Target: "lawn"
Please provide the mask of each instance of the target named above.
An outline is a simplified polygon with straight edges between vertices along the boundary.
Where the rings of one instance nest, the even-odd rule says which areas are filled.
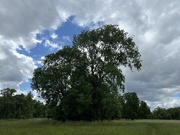
[[[93,122],[66,122],[64,123],[50,120],[40,119],[32,119],[28,120],[0,120],[0,135],[179,135],[180,133],[180,121],[164,120],[139,120],[131,121],[121,120],[115,121]]]

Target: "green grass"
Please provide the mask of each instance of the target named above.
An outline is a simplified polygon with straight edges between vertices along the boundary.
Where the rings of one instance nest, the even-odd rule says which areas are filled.
[[[33,119],[29,120],[0,120],[0,135],[179,135],[180,133],[180,121],[164,120],[141,120],[129,121],[123,120],[115,121],[93,122],[65,122],[65,123],[54,121],[42,119]]]

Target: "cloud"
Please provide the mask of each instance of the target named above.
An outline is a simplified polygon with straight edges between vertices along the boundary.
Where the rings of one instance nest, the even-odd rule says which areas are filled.
[[[0,88],[2,89],[7,87],[14,88],[18,88],[18,86],[22,81],[26,81],[27,79],[32,77],[32,73],[35,67],[36,67],[32,58],[24,55],[22,54],[17,53],[14,47],[19,45],[17,45],[12,41],[7,41],[2,38],[0,38],[0,66],[1,64],[0,72],[1,76],[0,77]]]
[[[58,35],[54,33],[51,35],[52,40],[53,39],[57,39],[58,37]]]
[[[36,34],[40,32],[44,29],[56,29],[61,23],[65,21],[65,18],[61,17],[59,13],[56,8],[56,4],[52,0],[51,2],[47,0],[46,1],[42,0],[38,0],[38,1],[34,0],[30,1],[26,0],[23,1],[19,0],[15,1],[8,0],[4,1],[1,1],[0,8],[0,19],[1,17],[0,30],[1,28],[0,35],[1,35],[7,40],[12,40],[16,41],[16,43],[23,45],[23,46],[26,50],[30,49],[36,45]]]
[[[155,104],[163,107],[180,106],[179,102],[175,103],[175,101],[179,101],[178,97],[174,98],[173,95],[179,93],[180,89],[178,80],[180,79],[179,76],[180,72],[179,70],[180,66],[179,62],[179,55],[178,51],[180,50],[180,39],[179,37],[180,33],[180,29],[178,29],[180,26],[179,19],[180,21],[180,15],[178,3],[180,4],[180,1],[170,1],[166,2],[162,1],[154,1],[151,5],[146,2],[142,3],[142,9],[144,13],[147,18],[145,25],[146,25],[146,30],[139,35],[135,33],[135,38],[136,42],[139,46],[139,49],[142,55],[143,64],[142,71],[137,73],[138,72],[132,73],[127,70],[126,73],[127,82],[126,83],[126,88],[130,91],[136,91],[144,101],[145,100],[149,101],[151,107],[155,107]]]
[[[63,36],[62,39],[66,41],[71,42],[71,40],[69,36]]]
[[[65,21],[66,17],[59,13],[59,12],[56,8],[56,3],[48,1],[40,0],[37,1],[35,0],[30,1],[26,0],[23,1],[21,0],[14,1],[8,0],[0,2],[0,21],[1,19],[0,27],[1,31],[0,32],[0,66],[1,64],[0,72],[1,76],[0,77],[0,89],[8,87],[13,88],[17,88],[18,90],[20,84],[24,81],[31,78],[34,69],[36,64],[34,59],[32,57],[21,54],[17,51],[22,47],[28,52],[38,44],[36,43],[40,43],[43,41],[36,39],[36,35],[42,32],[47,29],[52,31],[56,29],[61,23]],[[52,48],[58,48],[57,45],[47,40],[46,45]]]
[[[47,47],[51,50],[57,50],[62,49],[62,46],[58,45],[58,44],[53,42],[49,40],[45,40],[45,45],[44,43],[45,47]]]

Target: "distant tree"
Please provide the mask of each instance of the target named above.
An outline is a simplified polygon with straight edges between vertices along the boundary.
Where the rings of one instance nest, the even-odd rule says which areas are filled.
[[[105,96],[104,97],[102,101],[102,118],[105,119],[111,120],[112,119],[117,119],[121,118],[122,113],[120,112],[122,112],[122,108],[121,99],[120,95],[117,94],[117,95],[110,94]]]
[[[75,120],[80,119],[93,120],[106,119],[111,111],[110,117],[114,119],[115,115],[119,116],[119,108],[120,108],[118,100],[119,95],[118,90],[124,90],[124,84],[125,78],[121,70],[121,66],[128,66],[131,70],[134,66],[137,70],[141,70],[141,65],[140,54],[136,46],[131,37],[127,37],[127,33],[120,29],[115,25],[106,25],[100,28],[88,31],[82,31],[82,33],[76,36],[74,36],[73,45],[72,47],[67,46],[55,53],[46,56],[43,62],[43,66],[35,69],[34,74],[32,80],[32,88],[40,93],[41,93],[42,97],[46,99],[47,105],[51,108],[49,114],[59,119],[71,119]],[[114,114],[111,112],[116,111]]]
[[[134,92],[127,92],[129,93],[125,93],[123,96],[123,101],[122,105],[123,104],[122,114],[123,116],[121,117],[128,119],[135,120],[133,119],[137,118],[138,114],[139,104],[139,99],[136,93]]]
[[[140,104],[138,111],[138,118],[141,119],[147,119],[151,114],[150,107],[148,106],[147,105],[145,101],[141,101]]]
[[[152,117],[155,119],[169,119],[180,120],[180,107],[169,108],[167,109],[159,107],[158,107],[154,109],[152,113]]]
[[[31,92],[29,92],[26,97],[26,117],[28,118],[32,118],[33,117],[34,109],[34,105],[33,96]]]
[[[178,120],[180,120],[180,107],[173,107],[175,108],[171,108],[167,109],[167,112],[171,115],[171,119]]]
[[[24,119],[26,114],[26,105],[27,101],[26,103],[26,98],[24,94],[19,94],[21,95],[15,95],[15,100],[16,108],[15,112],[16,118],[20,119]]]
[[[33,100],[34,104],[34,108],[33,117],[36,118],[43,118],[47,116],[47,111],[46,104],[45,106],[42,102],[35,100]]]
[[[0,119],[12,119],[16,118],[20,119],[31,118],[33,117],[33,114],[36,108],[34,106],[33,95],[30,93],[26,94],[28,95],[20,94],[13,94],[17,91],[14,89],[7,88],[2,90],[1,89],[0,104]],[[45,112],[46,109],[42,110]]]
[[[0,108],[1,112],[0,118],[7,118],[5,119],[10,118],[14,118],[15,116],[14,111],[16,107],[16,106],[14,102],[13,95],[16,91],[15,89],[6,88],[6,89],[1,90],[0,104],[2,105],[0,105],[1,109]]]
[[[6,88],[6,89],[1,90],[1,95],[4,97],[12,97],[13,95],[16,91],[15,89]]]
[[[157,109],[156,107],[152,113],[153,118],[156,119],[171,119],[171,114],[167,112],[165,108],[157,107]]]

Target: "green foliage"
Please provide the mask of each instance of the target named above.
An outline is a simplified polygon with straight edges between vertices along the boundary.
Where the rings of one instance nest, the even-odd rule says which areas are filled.
[[[171,115],[171,117],[170,115],[171,119],[173,119],[180,120],[180,107],[173,107],[175,108],[170,108],[166,110],[168,114],[169,113]]]
[[[3,97],[7,97],[11,98],[16,91],[15,89],[6,88],[6,89],[1,90],[1,94]]]
[[[152,113],[152,117],[155,119],[169,119],[180,120],[180,107],[176,107],[167,109],[159,107],[157,107],[157,109],[156,107]]]
[[[47,115],[47,108],[43,103],[39,101],[33,100],[34,104],[33,102],[34,106],[33,118],[45,118]]]
[[[138,114],[139,104],[139,99],[136,93],[134,92],[127,92],[129,93],[125,93],[123,96],[123,108],[122,112],[123,114],[123,118],[134,120],[136,117],[137,119]]]
[[[46,101],[49,108],[48,115],[52,117],[63,120],[69,119],[74,120],[97,120],[119,118],[120,114],[120,104],[118,90],[124,91],[124,84],[125,78],[121,70],[120,66],[127,66],[131,68],[129,69],[135,68],[140,71],[141,65],[140,54],[131,37],[127,37],[127,33],[120,29],[115,25],[106,25],[102,27],[94,30],[86,31],[82,31],[82,33],[74,36],[73,47],[67,46],[55,53],[46,56],[43,62],[43,66],[36,69],[33,76],[32,81],[32,88],[38,91]]]
[[[31,118],[33,117],[33,113],[37,111],[40,112],[39,108],[35,108],[34,104],[35,105],[37,101],[36,101],[32,99],[33,97],[31,93],[29,93],[26,95],[23,94],[19,95],[15,95],[16,90],[8,88],[7,89],[1,90],[0,103],[0,119],[16,119],[14,118],[22,119]],[[45,112],[45,108],[44,110],[40,110],[43,112]],[[44,106],[43,104],[42,106]]]
[[[136,93],[134,92],[127,92],[129,93],[125,93],[121,98],[122,108],[122,118],[134,120],[135,119],[147,119],[151,118],[151,113],[149,105],[148,107],[145,101],[140,101]]]
[[[141,119],[148,119],[151,115],[150,107],[148,106],[147,105],[145,101],[141,101],[138,109],[138,118]]]
[[[169,119],[170,115],[168,114],[164,108],[158,107],[153,111],[153,118],[158,119]]]

